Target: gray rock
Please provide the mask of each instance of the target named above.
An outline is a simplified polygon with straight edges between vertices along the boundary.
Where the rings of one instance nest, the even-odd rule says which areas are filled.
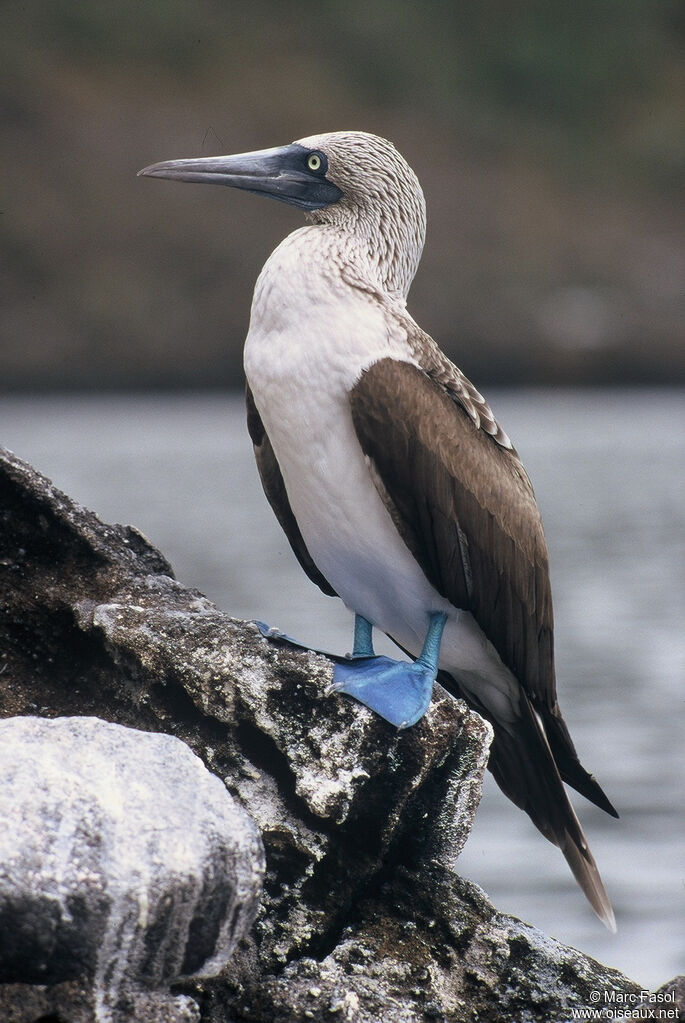
[[[53,985],[81,978],[92,990],[93,1018],[100,1023],[142,1019],[187,1020],[199,1015],[189,998],[170,999],[168,986],[183,975],[214,976],[228,963],[237,940],[249,930],[257,909],[264,868],[262,840],[251,819],[185,744],[172,736],[142,732],[89,717],[48,719],[21,717],[0,721],[0,976],[0,982]]]
[[[281,1023],[304,1023],[309,1020],[355,1023],[456,1023],[493,1021],[519,1023],[571,1023],[570,1009],[592,1007],[594,990],[638,996],[639,987],[622,975],[513,918],[497,912],[477,886],[458,877],[451,868],[434,862],[419,869],[398,868],[383,885],[358,905],[354,922],[342,931],[327,955],[297,960],[250,992],[251,1019]]]
[[[488,724],[438,687],[427,716],[416,726],[400,733],[356,702],[325,694],[333,674],[328,659],[265,640],[253,625],[230,619],[200,594],[175,583],[164,559],[132,528],[104,525],[12,455],[0,457],[0,714],[89,714],[152,731],[171,732],[188,744],[253,817],[262,833],[267,858],[264,892],[255,925],[218,979],[186,982],[176,989],[199,1000],[203,1023],[353,1020],[360,1023],[423,1023],[427,1021],[567,1021],[572,1007],[592,1007],[588,994],[596,987],[631,993],[639,989],[629,979],[512,918],[497,913],[480,890],[457,876],[458,856],[472,824],[491,737]],[[0,988],[0,1019],[10,1019],[6,1007]],[[80,992],[69,990],[75,1007]]]

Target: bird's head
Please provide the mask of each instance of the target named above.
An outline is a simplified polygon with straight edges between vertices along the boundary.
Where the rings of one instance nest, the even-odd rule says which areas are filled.
[[[418,265],[425,236],[425,204],[423,194],[416,175],[391,143],[380,137],[362,132],[342,131],[311,136],[282,147],[229,156],[176,160],[154,164],[140,171],[139,175],[202,183],[222,184],[264,195],[303,209],[312,222],[337,226],[367,248],[369,255],[378,266],[386,288],[406,293]]]

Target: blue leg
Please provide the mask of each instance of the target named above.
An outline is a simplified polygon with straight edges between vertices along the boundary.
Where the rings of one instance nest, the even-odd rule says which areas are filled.
[[[421,654],[414,663],[399,662],[384,656],[374,656],[371,640],[371,625],[358,615],[355,621],[355,647],[352,660],[336,664],[331,692],[341,692],[354,697],[400,729],[413,725],[425,714],[430,702],[433,684],[437,673],[441,641],[446,619],[444,613],[433,613]]]
[[[354,633],[353,658],[362,657],[373,657],[375,653],[373,646],[373,626],[364,618],[356,613],[355,620]]]

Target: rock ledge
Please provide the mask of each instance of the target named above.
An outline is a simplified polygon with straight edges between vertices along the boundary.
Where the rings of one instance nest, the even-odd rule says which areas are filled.
[[[148,732],[165,732],[184,741],[258,825],[267,855],[264,889],[256,922],[219,978],[183,981],[175,992],[186,997],[188,1020],[277,1023],[313,1020],[364,1023],[422,1023],[430,1021],[566,1021],[572,1007],[590,1007],[593,989],[638,993],[639,987],[625,977],[515,919],[496,912],[480,888],[460,878],[454,868],[477,808],[490,739],[490,726],[440,689],[421,724],[400,733],[359,705],[326,693],[333,667],[325,657],[269,642],[252,624],[231,619],[199,593],[178,584],[167,561],[133,527],[109,526],[62,494],[24,462],[0,448],[0,716],[92,716]],[[46,987],[0,986],[0,1017],[8,1023],[29,1023],[50,1012],[72,1022],[93,1019],[86,973]]]

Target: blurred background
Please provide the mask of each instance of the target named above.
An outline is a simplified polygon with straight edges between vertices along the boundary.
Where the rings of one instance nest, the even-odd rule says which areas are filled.
[[[685,374],[685,11],[682,0],[548,0],[349,0],[345,3],[207,0],[33,0],[0,8],[0,99],[3,115],[1,236],[7,277],[1,316],[0,387],[16,390],[60,388],[196,388],[240,385],[240,354],[254,278],[275,241],[301,221],[292,210],[226,191],[135,179],[138,169],[157,160],[246,151],[340,128],[364,129],[391,138],[416,170],[428,199],[429,243],[410,299],[414,316],[480,383],[675,383]]]
[[[561,704],[580,753],[622,814],[618,823],[575,800],[617,912],[619,933],[609,937],[588,911],[561,857],[489,783],[460,868],[488,891],[495,903],[654,988],[682,970],[685,962],[685,827],[683,793],[685,562],[685,402],[685,5],[679,0],[349,0],[345,4],[160,0],[34,0],[0,5],[0,95],[3,129],[0,225],[4,293],[0,311],[0,441],[45,472],[60,487],[110,521],[132,522],[169,556],[181,581],[197,587],[235,616],[264,619],[307,642],[342,652],[350,646],[350,613],[319,594],[300,571],[260,491],[243,419],[241,353],[255,277],[278,240],[303,222],[296,211],[243,193],[135,178],[139,168],[158,160],[238,152],[277,145],[324,130],[362,129],[390,137],[416,170],[426,193],[429,221],[426,251],[408,302],[413,314],[486,394],[532,474],[551,549]]]

